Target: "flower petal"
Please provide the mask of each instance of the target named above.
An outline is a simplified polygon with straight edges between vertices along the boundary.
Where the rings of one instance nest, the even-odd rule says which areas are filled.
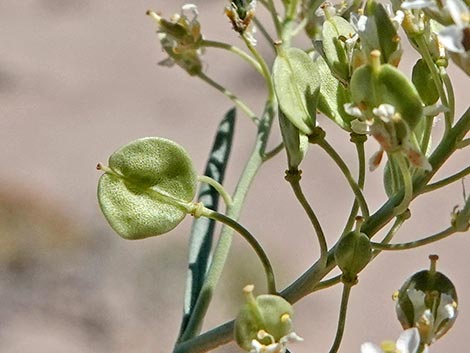
[[[420,342],[420,336],[417,328],[414,327],[406,330],[401,333],[397,341],[396,345],[399,352],[404,353],[416,353],[418,350]]]
[[[361,344],[361,353],[384,353],[380,347],[372,343],[368,342]]]

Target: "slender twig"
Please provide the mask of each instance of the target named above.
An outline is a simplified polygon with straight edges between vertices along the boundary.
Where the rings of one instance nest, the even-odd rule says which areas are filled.
[[[446,89],[447,97],[449,104],[449,115],[453,118],[455,115],[455,96],[452,83],[445,68],[441,66],[440,65],[439,70],[440,76],[444,84]]]
[[[406,250],[415,248],[429,244],[443,239],[457,232],[455,228],[452,226],[444,230],[431,236],[418,240],[406,243],[390,244],[371,242],[372,248],[379,250],[393,251],[400,250]]]
[[[311,292],[311,293],[319,291],[325,289],[329,288],[341,282],[341,276],[343,275],[338,275],[336,276],[331,278],[323,281],[317,284]]]
[[[420,52],[430,71],[432,78],[440,97],[442,104],[449,109],[444,113],[445,119],[445,130],[444,139],[452,125],[454,116],[450,114],[455,108],[450,106],[449,100],[443,87],[443,82],[438,68],[435,64],[432,58],[426,41],[423,35],[418,35],[414,38],[417,44]]]
[[[301,171],[297,170],[287,170],[286,173],[285,178],[290,184],[298,201],[299,201],[311,222],[316,234],[318,241],[320,249],[320,261],[326,265],[326,257],[328,252],[328,248],[325,236],[320,223],[314,211],[310,205],[304,194],[300,184],[301,175]]]
[[[347,310],[349,299],[350,292],[351,290],[352,284],[348,283],[344,283],[340,307],[337,329],[334,341],[330,350],[329,353],[337,353],[341,343],[343,337],[346,319]]]
[[[254,112],[241,100],[237,96],[227,89],[209,77],[205,73],[201,72],[196,75],[210,85],[222,93],[228,98],[239,108],[255,123],[258,123],[258,118]]]
[[[221,184],[212,178],[205,175],[201,175],[199,176],[198,177],[198,181],[205,183],[213,187],[219,194],[223,199],[227,207],[229,207],[232,205],[233,201],[230,195]]]
[[[263,75],[263,73],[260,65],[255,59],[239,48],[230,44],[225,43],[211,40],[203,40],[201,44],[202,46],[223,49],[229,51],[237,55],[241,58],[247,62],[258,72],[262,75]]]
[[[257,240],[247,229],[237,222],[229,217],[225,215],[215,211],[205,208],[202,215],[209,218],[220,222],[228,226],[234,230],[242,236],[249,243],[256,253],[262,263],[265,270],[268,290],[268,292],[272,294],[276,294],[275,278],[272,266],[268,257],[262,247]]]
[[[280,143],[270,151],[266,152],[263,157],[263,161],[266,161],[274,157],[275,156],[284,149],[284,143],[282,142]]]
[[[257,17],[256,16],[253,20],[257,28],[258,29],[269,44],[269,47],[272,48],[273,52],[276,53],[276,50],[274,44],[273,44],[275,41],[271,36],[267,30]]]
[[[318,140],[318,144],[334,161],[338,166],[347,180],[355,196],[361,210],[363,216],[366,220],[369,216],[369,210],[361,189],[352,176],[350,171],[346,164],[340,156],[328,142],[323,138]]]
[[[438,181],[430,184],[425,187],[422,191],[421,193],[427,193],[446,186],[461,179],[466,176],[470,174],[470,166],[469,166],[457,173]]]
[[[359,168],[357,183],[360,189],[363,189],[365,184],[365,172],[366,168],[365,155],[365,151],[364,147],[365,139],[360,137],[365,135],[363,135],[355,135],[351,136],[351,140],[355,143],[358,160],[358,170]],[[356,218],[359,207],[357,199],[355,199],[347,221],[343,231],[343,234],[351,230],[355,222],[355,218]]]
[[[396,215],[399,215],[406,211],[413,197],[413,185],[410,171],[407,164],[404,156],[399,152],[393,155],[394,159],[397,163],[402,178],[403,194],[403,198],[401,202],[395,209]]]

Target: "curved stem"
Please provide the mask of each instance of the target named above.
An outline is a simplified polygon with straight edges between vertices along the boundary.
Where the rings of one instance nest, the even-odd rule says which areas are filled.
[[[397,216],[394,223],[390,229],[380,243],[383,244],[387,244],[391,241],[403,224],[411,215],[410,213],[404,213],[398,216]],[[380,250],[375,250],[373,253],[373,257],[376,257],[380,252]]]
[[[432,130],[434,117],[432,116],[425,116],[423,134],[422,132],[422,137],[420,142],[420,146],[421,152],[425,155],[427,153],[431,137]]]
[[[329,353],[337,353],[341,343],[344,332],[348,304],[350,292],[352,284],[344,283],[343,288],[340,310],[337,329],[334,341]]]
[[[262,73],[265,79],[268,90],[268,101],[270,102],[274,102],[276,98],[273,83],[271,77],[271,72],[264,59],[258,51],[253,45],[247,37],[243,34],[242,37],[247,47],[256,59],[260,65],[262,70]]]
[[[411,249],[429,244],[443,239],[457,232],[455,228],[452,226],[434,235],[418,240],[410,242],[405,243],[393,244],[387,244],[381,243],[371,242],[371,246],[375,249],[383,251],[384,250],[390,251],[405,250]]]
[[[341,282],[341,275],[337,275],[337,276],[331,278],[323,281],[317,284],[311,292],[311,293],[319,291],[325,289],[329,288]]]
[[[439,70],[440,76],[445,86],[447,95],[449,112],[448,113],[452,118],[453,119],[455,115],[455,96],[452,83],[449,77],[445,68],[443,67],[439,67]]]
[[[450,109],[445,113],[445,136],[452,126],[453,120],[453,116],[449,113],[454,109],[449,106],[448,98],[443,88],[442,81],[438,67],[435,64],[432,58],[428,47],[423,35],[417,35],[415,39],[421,54],[429,69],[434,83],[439,94],[439,96],[443,105]]]
[[[282,26],[280,21],[279,20],[278,14],[273,0],[267,0],[265,3],[263,0],[263,3],[266,7],[270,13],[276,30],[277,35],[280,37],[282,30]]]
[[[328,253],[328,248],[325,236],[320,223],[316,215],[305,196],[302,190],[300,183],[301,175],[301,171],[297,170],[287,170],[286,173],[285,179],[289,182],[293,190],[295,195],[309,218],[315,231],[319,243],[320,251],[320,263],[323,263],[326,267],[326,257]]]
[[[462,149],[468,146],[470,146],[470,138],[469,138],[462,140],[458,145],[458,149]]]
[[[352,176],[346,164],[339,155],[326,140],[323,138],[317,142],[320,147],[331,157],[338,166],[347,180],[355,196],[362,213],[362,216],[367,220],[369,217],[369,210],[361,189]]]
[[[230,195],[225,189],[222,184],[221,184],[212,178],[205,175],[201,175],[197,177],[198,181],[205,183],[213,187],[219,194],[223,199],[227,207],[229,207],[232,205],[233,201]]]
[[[461,179],[466,176],[470,174],[470,166],[466,168],[455,174],[445,178],[439,181],[429,184],[423,189],[421,193],[425,193],[430,192],[448,185]]]
[[[266,161],[274,157],[275,156],[284,149],[284,143],[282,142],[280,143],[270,151],[265,153],[263,157],[263,161]]]
[[[365,173],[366,169],[365,154],[364,144],[365,140],[359,140],[355,143],[358,160],[358,165],[359,171],[357,184],[362,191],[365,183]],[[355,199],[349,216],[343,231],[343,235],[344,234],[349,231],[353,228],[359,207],[357,199]]]
[[[234,230],[242,236],[249,243],[256,253],[262,263],[265,270],[268,290],[269,294],[276,294],[275,276],[274,275],[273,269],[268,257],[262,247],[253,235],[245,228],[240,224],[231,218],[225,215],[215,211],[205,208],[204,209],[202,215],[208,218],[213,219],[224,224],[228,226]]]
[[[258,72],[263,76],[263,72],[260,65],[255,59],[239,48],[230,44],[225,43],[211,40],[203,40],[201,44],[202,46],[207,47],[223,49],[231,52],[237,55],[241,58],[247,62]]]
[[[403,196],[402,200],[399,205],[395,207],[395,214],[399,215],[403,213],[407,210],[409,205],[412,200],[413,196],[413,185],[410,171],[408,167],[404,156],[398,151],[394,156],[401,174],[403,183]]]
[[[228,98],[239,108],[255,123],[258,123],[258,118],[254,112],[242,101],[234,94],[230,91],[212,79],[202,72],[197,74],[197,76],[210,85],[222,93]]]
[[[269,47],[271,47],[274,53],[276,53],[276,50],[274,44],[273,46],[274,40],[264,26],[260,20],[256,17],[253,20],[256,26],[265,38],[268,43],[270,44]]]

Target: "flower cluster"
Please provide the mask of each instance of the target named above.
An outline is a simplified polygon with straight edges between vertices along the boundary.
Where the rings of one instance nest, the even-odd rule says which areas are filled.
[[[203,51],[202,42],[203,38],[201,32],[201,26],[197,19],[198,15],[198,11],[196,5],[190,4],[182,5],[182,9],[180,14],[174,14],[169,20],[163,19],[160,15],[153,11],[148,11],[149,15],[156,20],[158,28],[157,31],[162,47],[170,57],[159,64],[171,67],[175,63],[187,71],[191,75],[195,75],[202,71],[202,63],[200,57]]]

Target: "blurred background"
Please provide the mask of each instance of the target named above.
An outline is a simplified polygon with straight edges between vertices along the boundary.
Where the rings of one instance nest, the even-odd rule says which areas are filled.
[[[133,242],[123,240],[113,233],[101,214],[96,200],[97,162],[105,162],[111,153],[125,143],[143,136],[163,136],[182,144],[190,153],[198,170],[202,173],[217,124],[232,104],[212,88],[175,67],[170,69],[156,65],[165,58],[158,44],[153,21],[144,14],[149,7],[158,10],[168,17],[178,11],[183,1],[2,0],[0,4],[0,233],[0,353],[84,352],[170,353],[179,328],[185,280],[190,216],[169,235]],[[428,266],[428,254],[440,254],[439,269],[456,282],[460,300],[460,316],[452,330],[432,347],[432,352],[463,352],[467,344],[470,324],[469,233],[456,235],[442,242],[416,250],[381,254],[361,275],[359,284],[353,288],[342,353],[357,353],[362,342],[395,339],[400,332],[391,296],[411,274]],[[281,153],[262,168],[248,199],[240,221],[257,236],[273,260],[280,288],[285,287],[308,268],[318,255],[317,244],[308,221],[283,178],[286,157]],[[323,224],[330,244],[339,236],[352,201],[349,189],[336,168],[321,151],[312,148],[304,164],[303,185]],[[206,330],[234,317],[242,300],[241,288],[248,283],[255,283],[259,294],[264,291],[263,271],[255,255],[242,239],[235,237],[233,249],[205,324]],[[338,286],[308,297],[297,304],[296,330],[306,341],[291,348],[293,353],[327,352],[335,332],[341,290]],[[452,208],[463,203],[461,183],[415,201],[411,210],[414,217],[398,234],[395,241],[407,241],[435,233],[447,227]],[[208,50],[204,59],[207,73],[239,95],[260,112],[265,93],[263,83],[251,69],[225,52]],[[240,43],[223,14],[224,1],[197,1],[205,38]],[[226,188],[232,191],[251,148],[255,130],[248,119],[239,114],[233,151],[226,179]],[[350,163],[355,173],[355,156],[347,134],[324,119],[320,123],[325,127],[332,143]],[[380,170],[368,174],[367,194],[371,210],[375,210],[385,201]],[[468,77],[452,67],[451,74],[456,83],[458,112],[462,113],[469,101]],[[452,159],[441,177],[459,170],[470,160],[468,148]],[[235,344],[221,347],[217,352],[239,352]],[[367,143],[369,157],[378,147],[372,140]],[[412,57],[401,66],[409,74]],[[274,146],[280,141],[275,132],[270,143]],[[260,49],[268,55],[272,54],[260,43]],[[260,16],[266,16],[260,5]]]

